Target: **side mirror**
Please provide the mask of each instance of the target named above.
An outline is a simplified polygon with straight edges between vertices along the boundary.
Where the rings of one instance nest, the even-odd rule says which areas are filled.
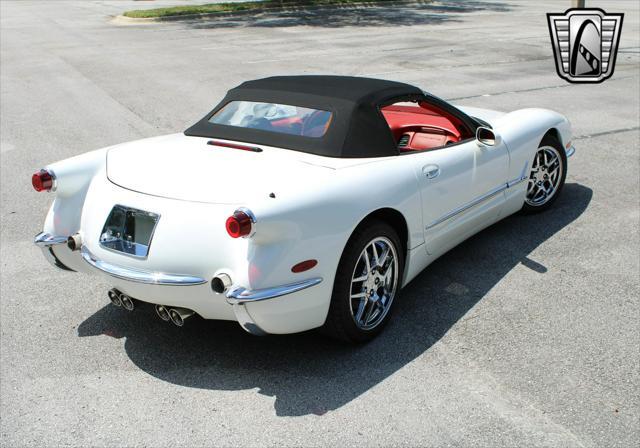
[[[496,146],[500,144],[500,136],[493,130],[487,127],[481,127],[483,126],[477,128],[476,133],[476,139],[479,145],[490,146]]]

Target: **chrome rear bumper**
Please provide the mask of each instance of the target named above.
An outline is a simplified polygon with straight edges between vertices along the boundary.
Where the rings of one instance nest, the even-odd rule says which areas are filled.
[[[157,272],[135,269],[114,264],[99,259],[93,254],[89,250],[86,246],[82,246],[81,251],[82,258],[90,265],[99,270],[111,276],[122,279],[138,283],[175,286],[185,286],[198,285],[208,282],[204,278],[183,274],[173,274],[161,272]]]
[[[39,247],[40,247],[45,258],[51,265],[60,269],[68,271],[75,272],[74,270],[70,268],[60,261],[53,251],[53,247],[59,245],[65,245],[69,238],[65,236],[57,236],[49,234],[50,233],[41,232],[34,237],[34,244]]]
[[[319,284],[324,279],[317,277],[297,282],[268,288],[252,290],[247,289],[241,286],[231,286],[225,295],[227,301],[232,307],[237,320],[245,331],[255,335],[267,334],[255,322],[248,311],[246,305],[250,303],[273,299],[298,292]],[[85,262],[94,268],[112,277],[136,283],[155,285],[174,286],[189,286],[206,284],[207,280],[193,275],[158,272],[131,268],[108,262],[100,259],[91,252],[84,244],[80,249],[80,255]],[[58,245],[66,245],[69,237],[63,236],[57,236],[42,232],[34,237],[34,244],[41,248],[48,261],[55,266],[62,269],[71,270],[58,260],[52,248]]]
[[[245,305],[256,302],[272,299],[304,290],[322,282],[322,278],[318,277],[302,281],[274,287],[254,290],[248,290],[241,286],[231,287],[226,294],[227,302],[232,305],[237,320],[244,330],[254,335],[260,336],[266,333],[254,320],[249,313]]]
[[[41,232],[34,237],[34,244],[39,247],[44,248],[53,246],[58,245],[66,244],[68,240],[68,236],[57,236],[49,234],[50,233]]]
[[[233,304],[231,305],[267,300],[300,291],[320,283],[323,279],[318,277],[298,282],[269,288],[254,290],[248,290],[243,287],[231,287],[229,291],[226,295],[228,303]]]

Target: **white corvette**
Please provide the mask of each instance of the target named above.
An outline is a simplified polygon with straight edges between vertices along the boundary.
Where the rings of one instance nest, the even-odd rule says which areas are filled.
[[[34,242],[57,268],[103,275],[114,288],[107,293],[113,304],[133,311],[137,301],[153,303],[160,318],[181,325],[194,312],[206,319],[236,320],[250,334],[293,333],[321,327],[334,336],[353,342],[369,340],[383,329],[401,288],[444,252],[491,224],[518,211],[532,212],[546,210],[561,192],[567,171],[567,159],[573,152],[569,120],[557,113],[542,109],[523,109],[508,113],[472,108],[457,108],[411,85],[374,79],[325,76],[273,77],[247,82],[232,90],[211,112],[184,133],[116,145],[48,165],[32,176],[35,190],[56,193],[43,227]]]

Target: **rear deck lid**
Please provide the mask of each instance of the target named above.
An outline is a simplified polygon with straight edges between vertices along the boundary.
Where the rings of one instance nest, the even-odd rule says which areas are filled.
[[[124,188],[146,194],[179,200],[226,204],[241,204],[256,198],[264,198],[272,192],[286,192],[296,188],[296,184],[307,185],[311,182],[321,182],[334,172],[331,168],[321,166],[298,159],[297,152],[264,148],[262,152],[247,151],[240,149],[208,144],[210,138],[188,137],[180,133],[122,144],[110,149],[107,155],[107,176],[111,182]]]

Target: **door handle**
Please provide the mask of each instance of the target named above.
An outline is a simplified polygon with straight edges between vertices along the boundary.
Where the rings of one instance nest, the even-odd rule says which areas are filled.
[[[438,165],[428,165],[422,168],[423,173],[427,179],[433,179],[439,176],[440,172],[440,169]]]

